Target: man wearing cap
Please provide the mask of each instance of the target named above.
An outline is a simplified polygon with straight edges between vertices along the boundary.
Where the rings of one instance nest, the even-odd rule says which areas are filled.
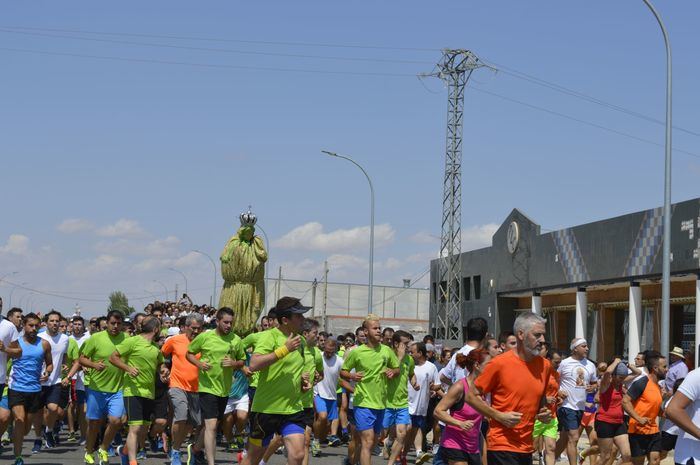
[[[298,298],[284,297],[279,300],[274,308],[280,327],[270,329],[260,334],[250,361],[250,370],[260,372],[256,391],[251,410],[250,432],[247,455],[243,460],[242,465],[258,465],[267,446],[275,433],[282,437],[287,453],[287,464],[292,465],[301,465],[305,454],[305,430],[306,424],[301,395],[311,389],[313,380],[304,371],[304,341],[300,334],[304,320],[304,315],[311,307],[303,306]]]
[[[664,384],[664,393],[666,397],[670,397],[673,393],[673,387],[677,379],[684,379],[687,375],[689,370],[685,362],[685,356],[684,351],[680,347],[674,346],[670,353],[670,364]]]
[[[594,391],[597,387],[597,376],[595,364],[587,359],[589,348],[587,342],[584,338],[574,338],[570,344],[571,355],[562,361],[558,369],[560,376],[560,394],[563,398],[563,403],[557,412],[557,416],[561,430],[561,435],[557,446],[556,457],[565,449],[570,465],[577,465],[577,446],[579,438],[579,428],[585,407],[587,393]]]

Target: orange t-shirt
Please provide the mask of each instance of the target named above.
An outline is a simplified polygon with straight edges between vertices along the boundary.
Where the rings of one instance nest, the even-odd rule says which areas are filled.
[[[535,419],[539,411],[551,373],[551,365],[549,361],[541,357],[536,357],[528,363],[519,358],[515,349],[493,358],[486,366],[481,374],[475,379],[475,386],[484,394],[491,394],[491,407],[500,412],[519,412],[523,414],[520,423],[513,428],[508,428],[495,420],[491,420],[487,440],[489,450],[523,453],[530,453],[534,451],[532,437]]]
[[[171,337],[166,340],[162,347],[163,354],[172,358],[172,366],[170,376],[170,387],[176,387],[188,392],[198,392],[198,377],[199,373],[197,367],[190,363],[186,358],[190,341],[184,333]],[[201,356],[197,353],[197,359]]]
[[[634,418],[630,417],[629,420],[628,432],[631,434],[639,434],[648,435],[658,433],[659,429],[657,421],[663,400],[661,391],[657,383],[650,380],[648,376],[645,376],[632,383],[626,394],[631,398],[634,409],[640,416],[649,418],[651,421],[645,425],[640,425]]]

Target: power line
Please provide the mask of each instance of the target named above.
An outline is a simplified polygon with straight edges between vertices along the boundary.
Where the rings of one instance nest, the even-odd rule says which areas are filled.
[[[179,45],[150,43],[120,40],[72,36],[34,32],[18,31],[0,28],[0,32],[54,38],[58,38],[96,42],[162,48],[212,52],[236,54],[269,56],[280,57],[303,58],[346,61],[384,63],[409,64],[424,64],[429,63],[424,61],[360,57],[350,57],[319,55],[295,54],[227,49],[203,47],[196,47]]]
[[[238,43],[268,45],[334,48],[386,50],[401,51],[429,52],[433,53],[441,51],[438,48],[399,47],[355,44],[324,43],[312,42],[272,41],[234,39],[212,38],[189,36],[167,35],[136,33],[95,31],[83,30],[27,27],[11,26],[1,26],[7,29],[29,30],[59,32],[68,33],[77,33],[101,35],[151,38],[162,39],[168,39],[230,43]]]

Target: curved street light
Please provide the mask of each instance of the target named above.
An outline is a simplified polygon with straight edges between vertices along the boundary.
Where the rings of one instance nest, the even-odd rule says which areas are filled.
[[[672,60],[670,40],[667,31],[661,18],[657,11],[649,0],[643,0],[659,24],[664,40],[666,52],[666,96],[665,153],[664,199],[663,216],[662,290],[660,354],[668,354],[669,350],[670,328],[670,254],[671,232],[671,192],[672,144]],[[698,347],[697,343],[695,351],[697,361]]]
[[[186,275],[182,272],[176,269],[171,267],[172,268],[168,268],[168,270],[178,273],[182,276],[185,282],[185,292],[187,295],[188,291],[188,281]],[[178,297],[177,294],[175,299],[177,302],[178,298]]]
[[[203,255],[209,259],[213,267],[214,276],[213,283],[213,289],[212,300],[210,304],[213,308],[214,306],[219,307],[216,303],[217,283],[217,269],[216,264],[212,257],[208,254],[199,250],[191,250],[194,252]]]
[[[373,273],[374,239],[375,198],[374,191],[372,182],[368,174],[365,169],[351,158],[346,156],[340,155],[334,152],[323,150],[321,152],[327,155],[349,161],[362,171],[368,182],[370,190],[371,201],[370,210],[370,230],[369,265],[368,312],[372,313],[373,301]]]

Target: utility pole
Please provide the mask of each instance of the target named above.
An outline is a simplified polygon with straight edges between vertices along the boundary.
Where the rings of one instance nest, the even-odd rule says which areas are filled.
[[[280,266],[278,270],[278,277],[276,285],[276,298],[275,302],[277,302],[280,298],[281,287],[282,273],[282,267]]]
[[[318,283],[316,278],[314,278],[312,285],[312,301],[311,305],[312,309],[312,318],[316,317],[315,316],[316,306],[316,295],[317,287]]]
[[[174,293],[175,297],[174,301],[177,302],[178,300],[177,295],[178,297],[178,285],[179,284],[175,283],[175,291]],[[167,297],[166,298],[167,300]]]
[[[484,66],[471,51],[462,49],[444,49],[441,61],[437,64],[436,70],[428,76],[438,77],[446,83],[448,88],[448,104],[445,167],[443,185],[441,240],[437,285],[437,303],[433,304],[435,319],[433,323],[436,339],[443,340],[453,346],[461,346],[463,342],[463,318],[461,304],[461,265],[460,261],[461,247],[461,179],[464,93],[467,82],[473,70]]]
[[[328,331],[327,322],[327,306],[328,284],[328,265],[327,261],[324,261],[324,286],[323,301],[323,305],[322,318],[324,331]]]

